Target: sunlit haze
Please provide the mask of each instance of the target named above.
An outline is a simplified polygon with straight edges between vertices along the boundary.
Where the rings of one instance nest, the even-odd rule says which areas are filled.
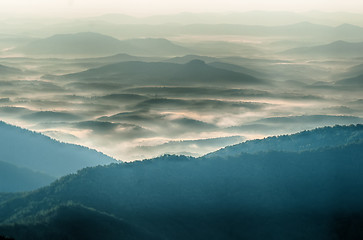
[[[349,0],[345,1],[337,0],[277,0],[273,1],[269,0],[197,0],[199,1],[191,0],[125,0],[121,1],[115,0],[105,0],[101,1],[97,0],[31,0],[2,0],[0,3],[0,14],[8,16],[19,16],[23,15],[42,16],[54,16],[54,15],[66,17],[87,16],[109,13],[120,13],[137,16],[145,16],[159,14],[172,14],[182,12],[241,12],[258,10],[265,11],[295,11],[300,12],[305,11],[350,12],[363,13],[363,1],[357,0]]]
[[[0,121],[36,131],[60,141],[87,146],[120,160],[129,161],[158,156],[166,153],[199,156],[242,141],[338,124],[355,124],[363,122],[363,113],[360,82],[363,47],[363,1],[357,0],[252,0],[102,0],[1,0],[0,8]]]
[[[122,239],[127,240],[197,240],[328,239],[354,240],[363,238],[363,0],[0,0],[0,240]]]

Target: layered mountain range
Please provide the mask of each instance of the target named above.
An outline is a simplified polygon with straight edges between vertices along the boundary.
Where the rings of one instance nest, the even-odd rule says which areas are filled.
[[[19,239],[35,238],[40,239],[75,239],[86,236],[90,239],[108,238],[113,239],[263,239],[301,238],[318,239],[358,239],[362,237],[363,216],[361,199],[363,195],[362,163],[363,125],[353,125],[320,128],[295,134],[244,142],[207,155],[199,158],[171,155],[141,161],[86,168],[77,173],[63,177],[47,187],[31,192],[19,194],[0,194],[0,235],[9,236]]]

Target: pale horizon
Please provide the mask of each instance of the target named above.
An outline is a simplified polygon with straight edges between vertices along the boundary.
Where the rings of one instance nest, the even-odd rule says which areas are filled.
[[[101,2],[94,0],[56,0],[52,1],[40,0],[27,1],[23,0],[4,0],[0,2],[0,15],[10,17],[88,17],[109,14],[123,14],[136,17],[145,17],[155,15],[166,15],[182,13],[220,13],[243,12],[258,11],[281,12],[309,12],[313,11],[326,12],[342,12],[363,14],[363,2],[357,0],[343,1],[327,1],[323,0],[313,1],[312,0],[304,1],[297,0],[293,1],[283,1],[285,0],[273,1],[262,0],[254,1],[245,1],[227,0],[223,1],[219,0],[202,0],[197,2],[189,0],[183,1],[176,0],[170,1],[162,0],[150,1],[144,0],[124,1],[106,0]]]

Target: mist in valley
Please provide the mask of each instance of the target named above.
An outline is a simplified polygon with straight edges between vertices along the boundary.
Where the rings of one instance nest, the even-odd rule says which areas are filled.
[[[10,17],[2,19],[0,71],[0,116],[3,121],[39,132],[58,140],[82,145],[99,150],[119,160],[129,161],[157,156],[166,153],[184,154],[192,156],[199,156],[226,146],[250,139],[289,133],[329,125],[362,123],[362,87],[363,27],[356,21],[363,15],[327,13],[244,12],[225,14],[220,13],[200,14],[196,13],[145,17],[134,17],[118,14],[62,19],[31,19]]]
[[[2,0],[0,4],[0,239],[14,240],[31,239],[248,239],[363,239],[362,189],[363,97],[363,5],[360,0],[335,1],[328,4],[320,0],[271,1],[267,0],[244,1],[176,0],[135,1],[93,0]]]

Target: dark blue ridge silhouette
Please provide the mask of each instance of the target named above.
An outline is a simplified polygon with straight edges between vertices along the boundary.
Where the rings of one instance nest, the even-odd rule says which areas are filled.
[[[263,139],[247,141],[233,146],[229,146],[212,153],[207,154],[206,157],[227,157],[244,153],[253,153],[273,151],[280,151],[291,152],[308,151],[326,147],[334,147],[352,143],[358,142],[363,140],[363,127],[362,123],[357,125],[327,127],[315,129],[310,131],[303,131],[295,134],[270,137]],[[276,119],[278,122],[280,119]]]
[[[0,161],[6,162],[16,166],[26,168],[53,177],[60,177],[77,171],[85,167],[108,164],[116,161],[114,159],[94,150],[84,147],[72,144],[63,143],[50,138],[41,134],[13,126],[0,121]]]
[[[318,148],[303,148],[305,141],[300,141],[294,148],[290,147],[293,151],[276,149],[231,155],[226,157],[214,156],[195,158],[182,156],[168,155],[148,160],[87,168],[58,180],[47,187],[21,195],[5,196],[3,201],[0,200],[0,234],[11,236],[17,239],[28,239],[36,236],[37,239],[49,239],[50,234],[44,226],[50,226],[55,235],[51,235],[51,239],[79,239],[85,236],[89,239],[97,239],[98,235],[90,236],[88,229],[102,229],[108,239],[137,239],[140,233],[140,239],[243,239],[363,239],[363,233],[363,144],[362,139],[358,137],[362,125],[318,129],[289,136],[276,137],[276,144],[288,137],[297,140],[299,136],[303,138],[306,134]],[[336,135],[350,140],[349,134],[354,141],[342,141],[339,145],[319,142]],[[111,221],[110,225],[124,229],[127,235],[118,235],[116,229],[103,227],[106,221]],[[80,221],[79,213],[88,220]],[[260,140],[262,144],[272,139]],[[65,214],[67,220],[64,226],[64,219]]]

